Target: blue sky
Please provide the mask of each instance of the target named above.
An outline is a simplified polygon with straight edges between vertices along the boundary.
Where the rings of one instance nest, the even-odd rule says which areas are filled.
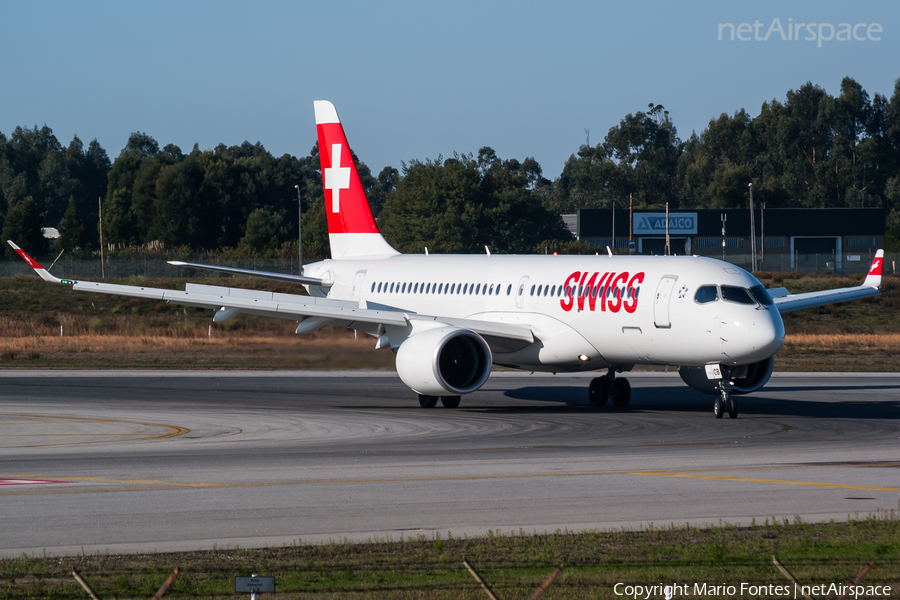
[[[376,173],[385,166],[492,146],[502,158],[535,156],[550,179],[558,176],[567,157],[585,141],[586,128],[594,145],[627,114],[646,109],[649,102],[667,107],[682,139],[703,130],[711,118],[743,108],[756,116],[762,103],[812,80],[835,95],[844,76],[852,76],[870,93],[891,94],[900,71],[900,3],[893,0],[858,2],[801,1],[787,2],[489,2],[260,1],[84,2],[5,1],[0,6],[4,30],[0,38],[0,131],[8,136],[16,126],[49,125],[64,145],[76,134],[86,143],[96,137],[114,160],[133,131],[145,131],[163,145],[172,142],[188,152],[196,141],[201,149],[258,141],[274,154],[307,155],[315,140],[312,100],[327,99],[335,103],[354,151]],[[784,41],[775,34],[765,41],[718,40],[719,25],[761,22],[763,35],[777,17],[781,23],[878,24],[880,40]],[[828,28],[813,29],[827,38]]]

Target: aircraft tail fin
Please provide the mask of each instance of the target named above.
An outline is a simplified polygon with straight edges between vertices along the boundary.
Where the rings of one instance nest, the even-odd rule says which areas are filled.
[[[328,101],[315,101],[314,104],[328,228],[332,258],[391,256],[400,254],[385,241],[378,228],[368,203],[360,178],[334,105]]]
[[[882,272],[884,256],[884,249],[879,249],[876,253],[867,275],[867,276],[862,285],[865,287],[874,287],[880,289],[882,284]]]

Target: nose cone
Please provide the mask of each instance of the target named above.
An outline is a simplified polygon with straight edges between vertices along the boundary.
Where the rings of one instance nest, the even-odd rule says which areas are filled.
[[[767,310],[758,310],[756,318],[752,322],[748,332],[750,351],[753,356],[753,360],[761,360],[774,354],[781,349],[784,343],[785,335],[784,325],[779,312],[772,307]]]

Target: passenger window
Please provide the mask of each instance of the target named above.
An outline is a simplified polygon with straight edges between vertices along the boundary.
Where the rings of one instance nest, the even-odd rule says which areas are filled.
[[[725,286],[721,286],[722,296],[724,300],[741,304],[750,305],[755,305],[757,302],[750,294],[748,290],[744,288],[735,286]]]
[[[694,300],[699,304],[703,304],[715,301],[718,299],[718,291],[716,286],[712,285],[698,287]]]
[[[535,290],[536,290],[536,286],[534,285],[533,284],[530,291],[530,295],[533,296],[534,296]]]
[[[480,294],[481,284],[478,284],[475,292],[476,294]]]
[[[509,296],[511,293],[511,284],[509,284],[507,290],[507,295]]]
[[[765,288],[761,285],[752,286],[749,290],[750,292],[759,303],[764,306],[770,306],[774,305],[774,302],[770,295]]]

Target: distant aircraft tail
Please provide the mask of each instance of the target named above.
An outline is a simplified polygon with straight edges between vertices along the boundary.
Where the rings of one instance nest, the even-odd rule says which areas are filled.
[[[325,206],[332,258],[390,256],[400,254],[386,242],[380,233],[370,208],[341,124],[334,106],[330,101],[314,101],[322,175],[324,187]]]
[[[867,275],[867,276],[862,285],[865,287],[881,288],[882,284],[882,272],[884,256],[884,249],[879,249],[876,253]]]

